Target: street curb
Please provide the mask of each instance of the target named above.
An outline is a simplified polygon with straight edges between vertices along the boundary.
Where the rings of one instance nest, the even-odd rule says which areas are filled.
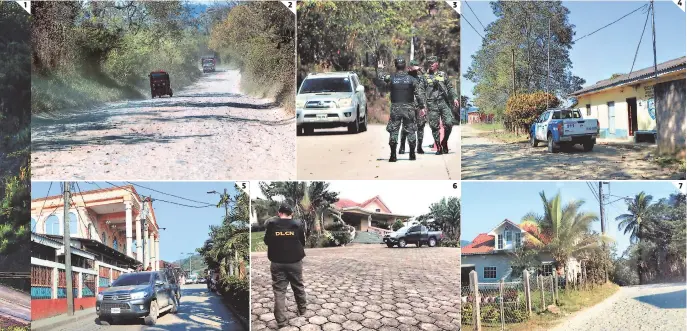
[[[227,302],[223,295],[219,294],[220,298],[222,302],[231,312],[235,318],[237,318],[244,329],[244,331],[249,331],[250,329],[249,323],[248,323],[247,319],[242,317],[231,304]]]
[[[53,330],[60,327],[76,322],[89,319],[95,320],[98,315],[94,312],[90,313],[81,315],[76,315],[56,322],[51,324],[37,327],[32,326],[35,322],[35,321],[31,323],[31,330],[42,331],[48,331]]]

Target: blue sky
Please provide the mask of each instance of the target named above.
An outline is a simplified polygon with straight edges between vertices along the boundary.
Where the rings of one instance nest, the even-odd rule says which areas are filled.
[[[564,202],[580,199],[585,201],[583,210],[599,214],[599,204],[587,184],[581,181],[533,182],[485,182],[463,181],[462,185],[461,220],[461,239],[471,241],[480,233],[487,233],[505,219],[519,223],[522,217],[529,212],[542,213],[542,208],[539,193],[543,190],[549,198],[560,192]],[[629,181],[615,181],[610,183],[610,192],[608,184],[603,186],[603,191],[612,195],[604,202],[612,202],[624,197],[632,197],[642,191],[653,196],[655,202],[678,191],[672,182],[648,181],[637,182]],[[622,253],[629,245],[629,238],[617,229],[616,217],[626,212],[626,204],[621,200],[606,206],[605,210],[607,218],[606,233],[615,239],[618,246],[618,254]],[[600,222],[596,222],[593,226],[593,230],[601,233]],[[594,188],[598,191],[598,182],[590,182]]]
[[[161,230],[160,239],[160,253],[163,260],[168,261],[175,261],[181,258],[182,253],[195,253],[195,249],[201,247],[208,237],[209,226],[221,224],[224,213],[224,208],[209,207],[205,208],[192,208],[180,206],[160,201],[152,202],[159,226],[167,230]],[[219,195],[206,193],[213,190],[221,193],[226,188],[232,197],[235,193],[233,182],[132,182],[155,190],[198,201],[216,204],[219,200]],[[189,205],[198,205],[198,204],[151,191],[140,187],[135,187],[138,193],[146,196]],[[39,182],[33,181],[31,189],[33,198],[46,197],[51,182]],[[84,191],[112,187],[109,183],[99,182],[95,185],[90,182],[79,182],[80,189]],[[53,182],[50,195],[60,194],[60,187],[59,182]],[[122,182],[110,182],[116,185],[126,185]]]
[[[586,80],[586,85],[590,85],[600,80],[608,78],[614,73],[625,73],[629,72],[644,24],[647,15],[640,10],[612,25],[590,36],[576,42],[570,52],[574,74]],[[655,7],[657,63],[684,56],[686,52],[685,13],[671,1],[656,1]],[[564,1],[563,4],[570,10],[569,21],[575,25],[576,39],[610,23],[649,1],[608,1],[604,2],[590,1]],[[475,54],[481,46],[481,39],[464,19],[461,23],[461,69],[466,72],[472,61],[471,55]],[[651,22],[649,22],[640,47],[635,66],[636,70],[653,66],[653,52],[651,44]],[[468,1],[480,21],[486,26],[496,19],[491,10],[489,2],[483,1]],[[484,36],[484,31],[468,6],[463,2],[462,9],[463,16]],[[461,86],[461,95],[467,95],[472,99],[473,83],[462,77]]]

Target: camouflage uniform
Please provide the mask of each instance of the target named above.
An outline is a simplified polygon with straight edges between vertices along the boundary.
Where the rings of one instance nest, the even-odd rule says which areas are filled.
[[[417,152],[424,155],[424,151],[422,149],[422,143],[424,135],[424,131],[425,125],[427,121],[427,114],[422,115],[422,110],[424,107],[424,105],[418,107],[415,111],[415,115],[417,143]],[[420,86],[422,94],[426,89],[426,84],[420,70],[413,70],[413,67],[419,66],[419,62],[413,59],[410,63],[410,67],[408,70],[409,75],[413,77]],[[401,133],[401,140],[399,150],[399,154],[405,154],[405,143],[407,134],[404,129]]]
[[[412,151],[415,147],[416,130],[415,117],[415,109],[424,103],[421,87],[414,78],[408,75],[404,68],[399,70],[394,74],[385,76],[384,81],[390,85],[391,93],[391,101],[390,118],[386,128],[390,135],[389,143],[391,150],[390,162],[396,162],[396,149],[399,132],[403,124],[403,130],[408,137],[408,140]],[[411,161],[415,159],[414,150],[410,156]],[[402,62],[404,67],[405,61],[401,58],[396,62]],[[406,95],[411,92],[414,95]]]
[[[452,102],[457,99],[457,94],[445,72],[441,71],[433,72],[429,71],[423,75],[426,85],[426,99],[428,111],[428,119],[429,125],[432,130],[432,134],[436,145],[446,147],[453,125]],[[440,142],[440,118],[443,123],[444,129],[444,139]],[[437,61],[436,55],[428,58],[428,62],[432,63]],[[441,154],[443,149],[437,148],[437,154]],[[445,147],[444,154],[448,151]]]

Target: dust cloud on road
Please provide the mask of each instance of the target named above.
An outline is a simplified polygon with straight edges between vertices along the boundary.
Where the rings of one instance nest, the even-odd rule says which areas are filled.
[[[32,121],[32,174],[34,179],[111,179],[116,178],[156,180],[249,179],[293,179],[295,175],[295,119],[271,100],[249,97],[240,93],[240,73],[235,69],[206,74],[192,86],[174,92],[174,97],[112,103],[93,109],[63,112],[55,115],[33,116]]]

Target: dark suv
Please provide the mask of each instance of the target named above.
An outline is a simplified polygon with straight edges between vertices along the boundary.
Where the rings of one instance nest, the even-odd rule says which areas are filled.
[[[139,272],[123,274],[110,285],[112,286],[97,294],[96,311],[101,321],[113,323],[120,319],[139,318],[143,317],[146,325],[154,325],[159,315],[164,312],[177,313],[178,306],[173,287],[167,279],[165,272]]]

